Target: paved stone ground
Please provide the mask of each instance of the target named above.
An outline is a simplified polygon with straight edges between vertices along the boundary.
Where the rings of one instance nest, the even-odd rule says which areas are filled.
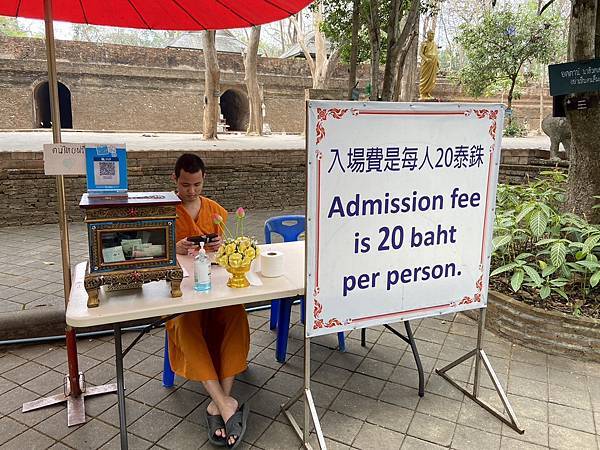
[[[412,322],[426,373],[426,395],[422,398],[417,397],[417,375],[413,359],[405,344],[387,330],[368,329],[368,347],[361,348],[358,331],[347,336],[347,353],[335,350],[336,337],[331,335],[315,339],[312,348],[312,388],[329,449],[359,448],[364,449],[597,449],[600,445],[600,366],[527,350],[487,334],[485,347],[526,432],[519,435],[471,402],[432,371],[461,355],[475,345],[476,323],[461,315]],[[4,449],[102,449],[119,448],[116,394],[90,398],[85,402],[88,421],[85,425],[67,428],[65,407],[57,406],[25,414],[20,409],[23,402],[60,392],[63,374],[67,371],[63,342],[0,349],[0,446]],[[158,330],[145,337],[125,358],[130,448],[182,449],[209,448],[202,416],[207,404],[207,396],[200,384],[177,378],[175,388],[167,389],[160,385],[164,331]],[[302,328],[297,324],[292,327],[286,365],[277,364],[274,355],[275,334],[268,329],[268,310],[250,314],[251,342],[249,369],[235,382],[235,396],[251,402],[252,412],[242,448],[271,449],[296,449],[300,445],[279,408],[302,384]],[[112,336],[78,340],[79,362],[88,382],[96,385],[115,381],[114,350]],[[453,369],[454,375],[464,386],[472,371],[469,363]],[[482,396],[500,407],[488,379],[484,377]],[[302,409],[300,403],[292,409],[299,419]],[[128,332],[123,338],[129,343],[136,335]]]
[[[209,150],[246,149],[250,150],[263,149],[297,149],[304,148],[305,137],[295,134],[290,135],[276,134],[259,137],[252,137],[241,134],[222,134],[217,141],[203,141],[201,134],[185,133],[117,132],[113,133],[103,132],[63,131],[62,136],[63,142],[87,142],[126,143],[129,151],[144,150]],[[0,151],[29,151],[41,149],[43,144],[52,142],[52,135],[50,131],[16,131],[14,132],[0,132]],[[549,149],[550,143],[547,135],[522,138],[503,138],[503,148],[520,148]]]

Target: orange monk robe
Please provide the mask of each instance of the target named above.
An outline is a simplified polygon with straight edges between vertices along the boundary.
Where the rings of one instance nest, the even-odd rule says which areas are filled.
[[[247,317],[243,304],[232,306],[186,313],[167,322],[166,327],[169,339],[169,359],[173,371],[184,378],[198,381],[217,380],[233,376],[244,371],[247,367],[247,359],[250,341]],[[176,242],[186,237],[221,232],[213,220],[213,214],[218,213],[226,222],[227,212],[219,204],[205,197],[201,197],[201,207],[198,217],[194,220],[182,205],[177,206]]]

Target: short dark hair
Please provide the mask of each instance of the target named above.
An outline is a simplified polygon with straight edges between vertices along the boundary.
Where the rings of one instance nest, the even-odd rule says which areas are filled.
[[[189,153],[185,153],[180,156],[177,160],[175,166],[175,174],[176,178],[179,178],[182,169],[183,170],[188,173],[196,173],[201,170],[203,176],[206,170],[205,165],[202,159],[196,155]]]

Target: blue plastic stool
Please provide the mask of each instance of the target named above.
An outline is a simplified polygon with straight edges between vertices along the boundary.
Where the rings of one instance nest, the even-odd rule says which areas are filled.
[[[271,301],[270,330],[277,328],[276,357],[277,361],[281,363],[285,363],[291,316],[291,309],[293,302],[293,298],[286,298],[282,299]],[[282,237],[284,242],[297,241],[300,236],[305,230],[305,217],[302,215],[274,216],[265,222],[265,243],[269,244],[272,243],[271,234],[276,233]],[[345,352],[345,340],[343,332],[338,332],[338,339],[339,350]],[[305,299],[301,296],[301,322],[305,323]]]
[[[162,382],[163,386],[169,388],[174,385],[174,379],[175,375],[170,365],[168,346],[168,335],[165,329],[165,339],[164,352],[163,371]]]

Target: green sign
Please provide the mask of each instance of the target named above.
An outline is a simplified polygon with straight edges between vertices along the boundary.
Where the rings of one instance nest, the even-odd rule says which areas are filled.
[[[600,91],[600,59],[595,59],[591,60],[581,61],[561,64],[549,65],[548,67],[550,86],[550,92],[551,96],[556,96],[574,93]]]

